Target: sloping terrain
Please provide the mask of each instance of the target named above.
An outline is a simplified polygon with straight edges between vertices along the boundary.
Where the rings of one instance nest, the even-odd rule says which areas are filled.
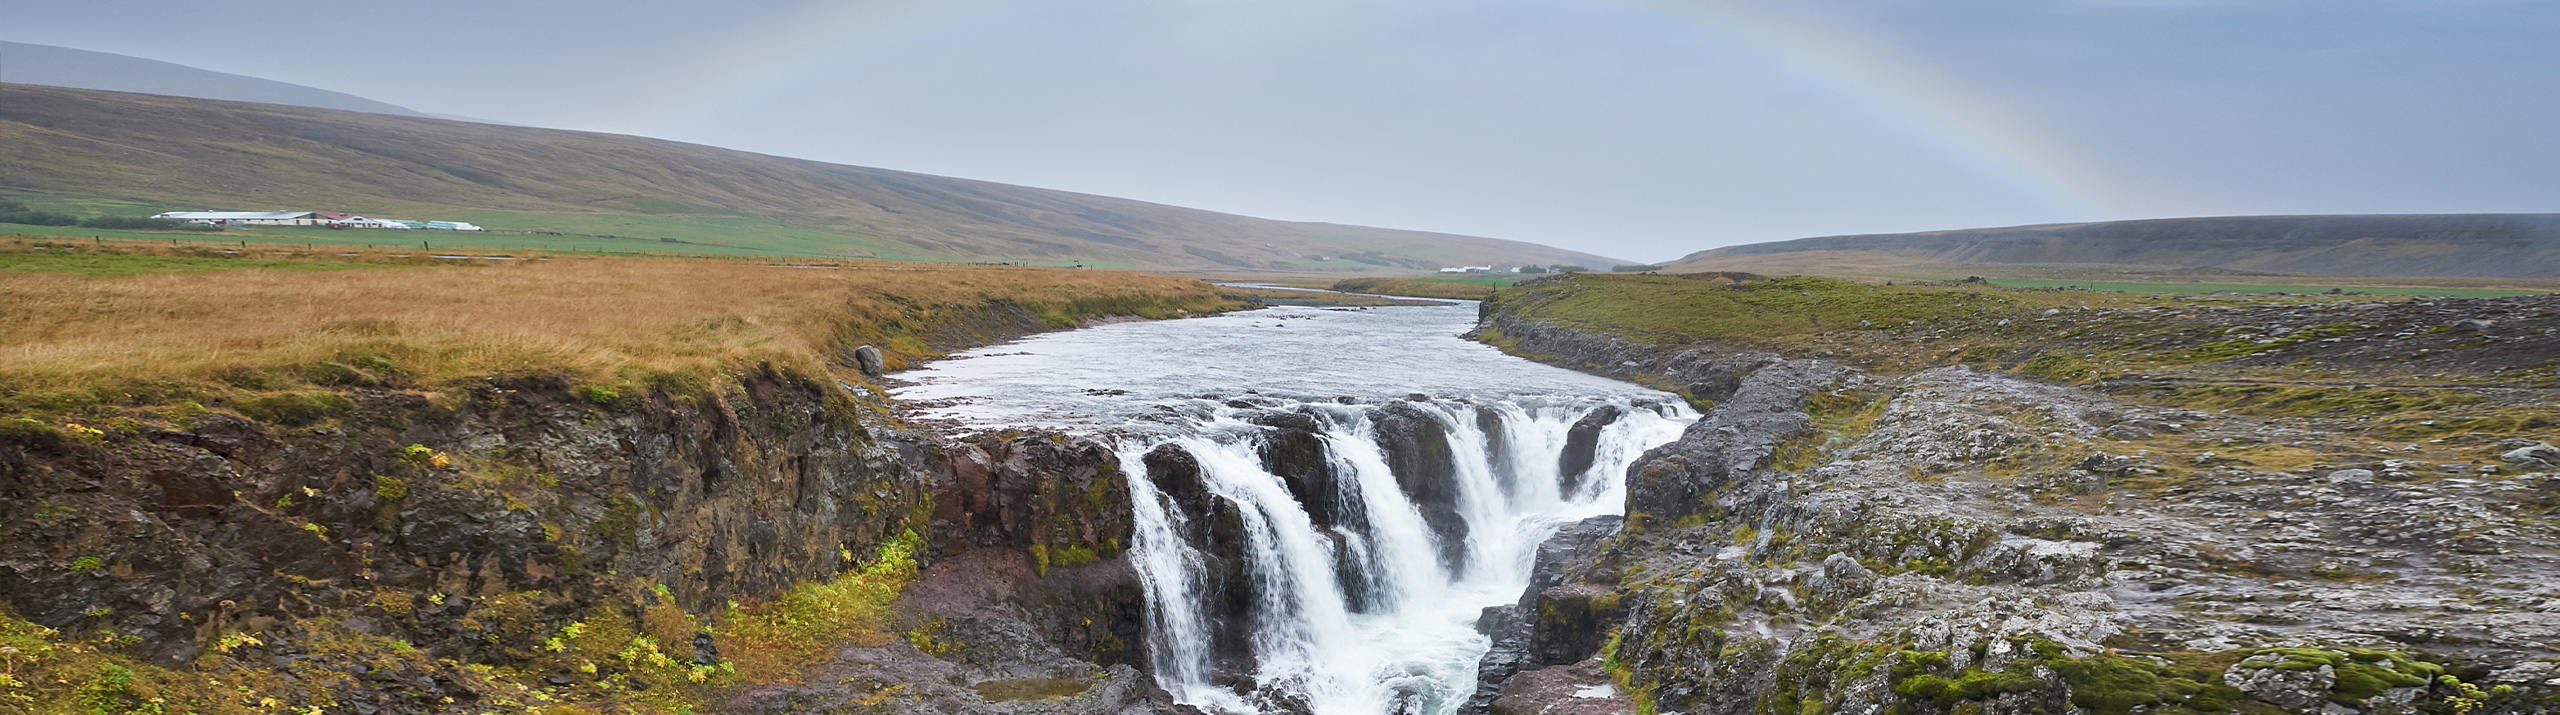
[[[1516,241],[1329,224],[1274,221],[1106,197],[785,158],[646,138],[302,108],[17,85],[0,87],[0,189],[29,195],[158,201],[178,207],[287,208],[411,216],[458,215],[492,228],[647,236],[598,224],[601,217],[624,217],[632,226],[671,216],[716,236],[686,240],[758,248],[779,255],[1066,263],[1181,270],[1334,272],[1413,271],[1458,264],[1553,263],[1609,264],[1613,259]]]
[[[117,54],[37,44],[0,42],[0,78],[1,82],[312,107],[387,114],[426,116],[414,110],[349,94],[278,81],[195,68],[184,65]]]
[[[2560,330],[2560,296],[2375,300],[2369,296],[2165,296],[1925,282],[1886,287],[1807,277],[1722,283],[1670,277],[1580,275],[1527,282],[1488,301],[1479,338],[1532,359],[1678,390],[1702,407],[1703,419],[1629,468],[1624,528],[1543,550],[1522,611],[1485,661],[1510,653],[1520,674],[1495,689],[1490,712],[2271,714],[2522,715],[2560,708],[2560,592],[2554,592],[2552,515],[2560,505],[2560,393],[2548,340]]]
[[[1958,265],[2119,266],[2159,269],[2214,268],[2228,271],[2334,275],[2505,278],[2560,278],[2560,214],[2474,214],[2466,215],[2369,215],[2188,218],[1956,230],[1905,234],[1832,236],[1719,248],[1686,255],[1665,271],[1739,270],[1816,273]]]

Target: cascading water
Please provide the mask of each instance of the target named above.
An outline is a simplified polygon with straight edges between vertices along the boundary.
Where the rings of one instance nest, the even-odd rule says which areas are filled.
[[[1045,336],[972,353],[912,374],[900,396],[943,418],[986,426],[1048,426],[1113,440],[1130,480],[1136,527],[1131,557],[1147,588],[1149,649],[1158,683],[1180,700],[1222,713],[1300,711],[1324,714],[1454,713],[1473,690],[1477,660],[1489,644],[1473,625],[1484,607],[1514,602],[1525,588],[1537,545],[1565,523],[1622,509],[1625,467],[1645,450],[1672,440],[1695,415],[1667,394],[1519,360],[1454,336],[1472,321],[1472,305],[1358,310],[1276,309],[1202,319],[1126,324]]]

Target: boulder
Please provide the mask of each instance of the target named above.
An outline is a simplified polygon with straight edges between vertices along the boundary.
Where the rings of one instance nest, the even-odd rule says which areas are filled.
[[[2504,453],[2501,457],[2502,462],[2526,470],[2544,470],[2560,468],[2560,449],[2546,443],[2538,443],[2527,446],[2520,447]]]
[[[851,354],[855,365],[865,376],[878,377],[885,374],[885,364],[882,352],[872,345],[862,345],[852,349]]]
[[[2316,711],[2326,701],[2329,690],[2337,678],[2332,666],[2324,664],[2312,669],[2284,669],[2257,662],[2245,661],[2226,669],[2223,680],[2249,696],[2297,712]]]

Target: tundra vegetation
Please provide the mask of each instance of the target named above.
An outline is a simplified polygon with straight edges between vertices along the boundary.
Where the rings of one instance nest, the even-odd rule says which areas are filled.
[[[1529,358],[1678,391],[1707,413],[1700,425],[1631,468],[1626,531],[1552,571],[1611,590],[1584,600],[1532,593],[1542,609],[1596,615],[1617,625],[1595,660],[1638,712],[2175,713],[2530,713],[2560,705],[2551,566],[2560,496],[2560,407],[2560,297],[2419,298],[2357,294],[2175,294],[2004,287],[1985,281],[1877,281],[1715,274],[1558,276],[1502,290],[1487,304],[1478,339]],[[1494,712],[1532,712],[1542,701],[1529,685],[1494,704]]]

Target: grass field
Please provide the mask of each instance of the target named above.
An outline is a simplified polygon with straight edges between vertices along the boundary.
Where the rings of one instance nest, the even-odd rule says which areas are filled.
[[[2406,296],[2496,297],[2540,294],[2544,291],[2441,287],[2374,286],[2348,282],[2328,284],[2273,284],[2089,281],[2042,279],[1986,278],[1989,283],[2007,287],[2038,288],[2074,287],[2085,289],[2142,293],[2322,293],[2333,289],[2377,295]],[[1917,278],[1944,280],[1949,278],[1929,276],[1911,276]]]
[[[421,388],[492,374],[556,374],[582,381],[630,386],[705,385],[718,374],[762,363],[818,376],[844,344],[877,344],[894,369],[935,354],[934,338],[951,317],[1005,301],[1058,328],[1106,313],[1162,317],[1234,307],[1213,286],[1189,279],[1095,270],[843,262],[798,267],[743,260],[553,256],[532,260],[448,260],[391,252],[314,251],[253,244],[242,256],[145,246],[42,245],[22,240],[0,242],[0,343],[0,413],[51,413],[193,401],[216,407],[267,389],[297,389],[335,369],[324,364],[373,365]]]
[[[1424,298],[1479,300],[1489,297],[1496,288],[1509,286],[1533,276],[1470,275],[1463,277],[1386,278],[1364,278],[1346,279],[1332,283],[1329,288],[1336,291]]]
[[[120,277],[140,275],[254,269],[285,271],[336,270],[370,266],[362,263],[193,255],[118,255],[78,252],[0,251],[0,273],[48,273],[95,277]]]

